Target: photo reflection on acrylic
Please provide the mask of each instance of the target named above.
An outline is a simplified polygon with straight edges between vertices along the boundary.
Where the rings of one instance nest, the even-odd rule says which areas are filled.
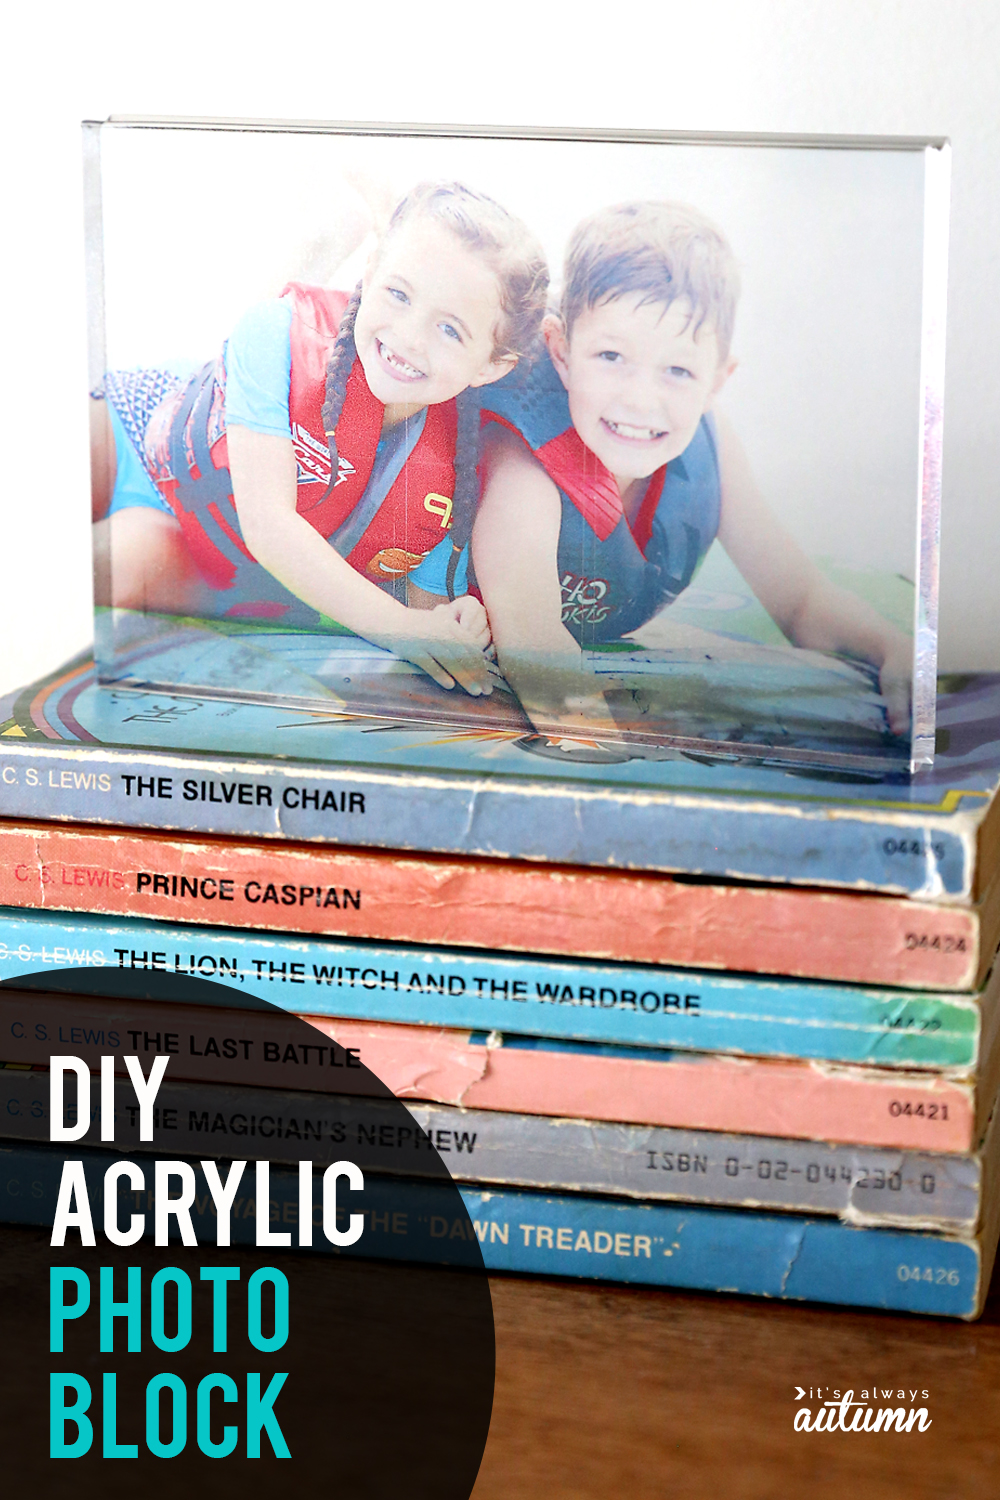
[[[526,742],[545,755],[597,762],[703,753],[881,773],[929,762],[933,745],[938,507],[948,156],[945,142],[632,138],[570,135],[114,121],[85,127],[92,310],[91,412],[99,674],[106,683],[307,708],[341,722],[362,718]]]

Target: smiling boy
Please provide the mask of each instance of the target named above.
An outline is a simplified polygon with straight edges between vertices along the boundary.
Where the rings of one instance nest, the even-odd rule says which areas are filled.
[[[548,350],[529,377],[494,386],[486,398],[485,484],[472,542],[475,569],[503,670],[539,729],[558,724],[614,729],[582,652],[637,631],[679,596],[716,537],[783,633],[796,646],[860,658],[878,669],[889,727],[899,735],[909,731],[912,642],[863,601],[831,583],[772,514],[754,481],[744,453],[728,423],[711,408],[736,366],[729,351],[739,290],[735,259],[723,235],[696,210],[672,202],[636,202],[601,211],[577,226],[568,248],[561,308],[542,325]]]

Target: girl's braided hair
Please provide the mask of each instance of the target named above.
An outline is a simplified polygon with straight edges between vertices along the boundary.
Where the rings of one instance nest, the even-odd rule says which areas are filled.
[[[391,216],[382,243],[411,216],[423,213],[449,229],[461,242],[484,256],[497,278],[501,313],[494,331],[493,359],[525,358],[536,344],[545,309],[550,277],[542,248],[527,227],[490,197],[458,182],[421,183],[402,199]],[[453,547],[447,577],[449,599],[454,597],[454,581],[459,558],[470,538],[478,500],[478,457],[480,414],[478,391],[471,387],[458,395],[454,493],[451,531]],[[348,379],[356,356],[354,329],[363,289],[357,285],[344,312],[327,369],[322,420],[330,451],[331,475],[326,495],[330,494],[338,477],[338,457],[335,432],[343,407]]]

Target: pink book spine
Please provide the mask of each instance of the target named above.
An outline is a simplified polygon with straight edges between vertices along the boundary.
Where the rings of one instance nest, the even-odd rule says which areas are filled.
[[[985,1122],[977,1119],[975,1088],[967,1081],[927,1073],[893,1077],[880,1070],[697,1054],[653,1060],[621,1051],[615,1054],[470,1044],[469,1033],[384,1023],[369,1023],[310,1017],[310,1022],[345,1047],[357,1048],[366,1066],[399,1097],[505,1111],[937,1151],[971,1151]]]
[[[130,831],[96,832],[61,825],[0,825],[0,904],[417,943],[483,947],[636,962],[761,972],[930,989],[973,989],[981,977],[986,961],[978,911],[887,897],[789,887],[733,885],[677,880],[668,877],[494,860],[464,859],[221,840],[198,841]]]
[[[125,1073],[125,1055],[138,1056],[147,1075],[153,1058],[166,1055],[169,1077],[213,1083],[236,1084],[325,1092],[365,1093],[371,1086],[358,1054],[331,1047],[329,1035],[316,1028],[315,1046],[304,1040],[305,1026],[281,1012],[269,1009],[252,1010],[72,997],[8,990],[0,987],[0,1062],[48,1065],[51,1056],[70,1055],[83,1059],[95,1071],[102,1056],[114,1055],[118,1073]]]
[[[125,1054],[138,1055],[146,1073],[153,1057],[167,1053],[169,1077],[329,1091],[362,1092],[366,1076],[350,1066],[352,1058],[399,1097],[508,1111],[949,1152],[970,1151],[979,1138],[975,1089],[969,1082],[933,1074],[890,1074],[881,1070],[691,1054],[652,1060],[640,1055],[482,1045],[460,1030],[308,1017],[317,1045],[302,1042],[301,1031],[279,1013],[29,995],[0,990],[0,1061],[47,1064],[51,1055],[73,1053],[96,1067],[99,1056],[113,1053],[122,1072]],[[325,1039],[338,1042],[340,1051],[321,1045]]]

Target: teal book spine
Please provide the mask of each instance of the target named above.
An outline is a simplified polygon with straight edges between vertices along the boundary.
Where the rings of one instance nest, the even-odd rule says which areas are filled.
[[[0,909],[0,980],[13,985],[30,974],[78,967],[130,969],[140,990],[144,970],[207,978],[219,986],[218,1004],[237,1003],[249,995],[294,1012],[630,1046],[874,1064],[882,1067],[974,1069],[999,1016],[1000,973],[994,974],[979,994],[930,993],[693,970],[569,961],[483,952],[280,935],[127,919]]]

